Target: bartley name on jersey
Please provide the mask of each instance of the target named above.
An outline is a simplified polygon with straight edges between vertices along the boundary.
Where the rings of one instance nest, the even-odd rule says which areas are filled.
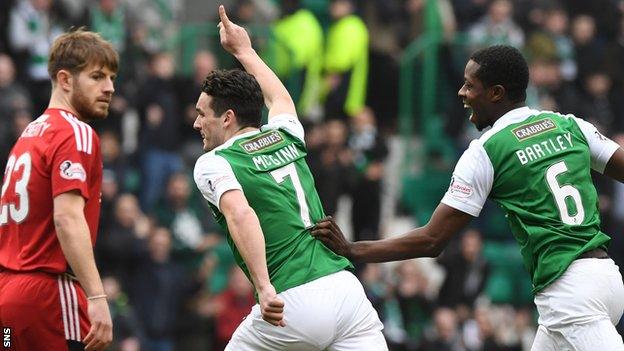
[[[516,155],[523,166],[528,163],[541,158],[545,156],[560,152],[567,149],[573,147],[572,137],[571,133],[564,133],[526,147],[523,149],[516,151]]]

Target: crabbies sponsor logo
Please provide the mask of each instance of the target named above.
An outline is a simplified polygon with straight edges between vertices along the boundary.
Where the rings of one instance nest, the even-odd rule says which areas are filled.
[[[453,177],[451,183],[449,189],[450,194],[456,197],[465,198],[466,198],[472,195],[473,191],[472,187],[469,186],[456,181]]]
[[[550,130],[556,129],[556,125],[550,118],[546,118],[529,124],[518,127],[513,129],[512,132],[520,142],[521,141],[540,134]]]
[[[241,143],[240,145],[245,151],[249,153],[253,153],[264,149],[282,142],[284,139],[280,132],[276,131],[272,131],[268,133],[264,133],[248,141]]]
[[[80,163],[68,161],[63,161],[60,166],[60,174],[62,178],[69,180],[75,180],[86,181],[86,172],[84,168]]]

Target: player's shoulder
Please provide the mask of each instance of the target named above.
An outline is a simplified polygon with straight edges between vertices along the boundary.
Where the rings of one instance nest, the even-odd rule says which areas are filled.
[[[261,127],[261,130],[264,131],[275,129],[280,129],[285,131],[303,141],[305,136],[304,128],[298,118],[295,114],[288,113],[284,113],[275,116],[270,119],[269,122]]]
[[[42,119],[50,124],[50,132],[47,136],[51,143],[60,143],[68,139],[76,144],[77,150],[89,154],[91,154],[98,150],[97,146],[99,139],[97,134],[89,124],[80,120],[72,113],[68,111],[60,109],[47,109],[44,114],[35,121]]]
[[[223,164],[227,162],[224,157],[217,154],[217,150],[213,150],[206,153],[199,157],[195,163],[194,172],[195,177],[200,174],[205,173],[209,173],[223,168]]]

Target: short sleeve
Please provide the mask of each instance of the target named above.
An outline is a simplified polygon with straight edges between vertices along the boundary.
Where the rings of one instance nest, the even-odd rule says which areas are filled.
[[[493,181],[493,167],[489,158],[485,150],[479,141],[475,139],[463,154],[456,165],[451,182],[447,191],[441,202],[456,209],[469,214],[475,217],[479,215],[491,190]]]
[[[304,133],[304,129],[302,125],[297,117],[291,114],[282,114],[272,117],[266,125],[262,126],[262,131],[273,129],[283,129],[287,131],[292,135],[303,141],[305,136]]]
[[[206,200],[207,200],[213,205],[220,209],[219,204],[220,198],[226,191],[238,189],[243,190],[235,176],[230,164],[222,157],[211,152],[200,157],[196,163],[194,170],[194,179],[198,188]]]
[[[73,132],[71,133],[60,132],[54,137],[48,150],[51,150],[50,161],[52,196],[55,197],[60,194],[74,190],[78,190],[85,199],[89,199],[92,196],[99,196],[99,194],[89,194],[89,187],[91,178],[97,176],[93,171],[93,165],[96,161],[99,150],[97,146],[97,137],[91,128],[84,124],[83,129],[85,130],[79,132],[80,139],[76,138]],[[96,147],[92,146],[96,143]]]
[[[589,147],[591,158],[591,168],[599,173],[603,173],[608,162],[612,156],[619,147],[619,145],[615,142],[601,134],[594,125],[580,118],[574,117],[574,119],[584,135]]]

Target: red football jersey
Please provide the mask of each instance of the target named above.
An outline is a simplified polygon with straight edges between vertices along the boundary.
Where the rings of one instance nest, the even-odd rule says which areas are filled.
[[[5,171],[0,200],[0,267],[16,271],[44,271],[54,273],[63,273],[68,269],[68,265],[60,246],[53,221],[53,200],[55,196],[73,190],[78,190],[86,201],[84,212],[90,231],[92,244],[95,244],[99,219],[102,170],[102,162],[98,136],[88,124],[80,121],[70,112],[59,109],[47,109],[42,116],[28,125],[10,152]]]

